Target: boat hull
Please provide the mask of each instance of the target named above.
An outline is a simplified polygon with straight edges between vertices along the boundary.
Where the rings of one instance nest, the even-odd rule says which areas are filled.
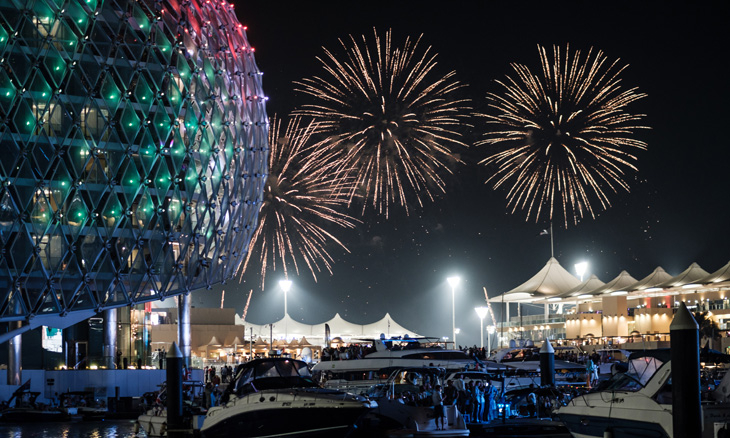
[[[663,427],[658,423],[650,421],[645,421],[631,420],[624,418],[567,414],[562,414],[558,416],[571,433],[574,438],[604,438],[606,430],[610,430],[613,438],[669,438],[669,436]]]
[[[208,416],[201,431],[204,438],[230,437],[234,436],[243,438],[290,437],[325,438],[345,437],[356,422],[368,409],[364,407],[347,407],[341,408],[306,406],[306,402],[301,406],[285,406],[281,403],[256,403],[264,406],[250,406],[245,410],[230,408],[217,412],[212,416]]]
[[[61,411],[47,411],[18,409],[7,409],[9,410],[3,411],[0,417],[0,421],[8,423],[32,423],[55,422],[68,421],[70,417]]]

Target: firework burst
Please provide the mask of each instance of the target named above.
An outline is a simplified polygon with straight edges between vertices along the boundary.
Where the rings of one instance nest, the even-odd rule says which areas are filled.
[[[455,96],[464,85],[454,80],[454,71],[442,76],[436,73],[436,55],[430,47],[420,51],[421,36],[415,40],[408,37],[402,47],[394,48],[389,30],[382,39],[374,29],[374,40],[371,44],[364,35],[358,39],[351,35],[348,40],[340,40],[342,52],[341,57],[325,48],[325,56],[319,58],[325,74],[297,82],[298,90],[312,97],[313,103],[303,106],[298,113],[314,117],[328,138],[321,145],[336,154],[344,168],[354,169],[357,191],[363,194],[366,201],[363,206],[372,205],[379,213],[388,215],[389,206],[396,203],[409,210],[407,195],[421,206],[426,199],[433,200],[436,192],[444,193],[445,183],[441,176],[444,172],[451,173],[448,164],[461,161],[452,149],[456,146],[465,146],[459,133],[469,112],[468,101]]]
[[[560,209],[567,227],[569,219],[574,223],[587,214],[594,218],[597,211],[610,207],[609,194],[621,189],[630,191],[624,173],[637,170],[633,151],[646,149],[646,143],[632,137],[636,130],[648,128],[639,124],[644,114],[631,114],[626,111],[628,105],[646,96],[635,89],[622,89],[619,76],[627,66],[619,66],[619,60],[610,62],[603,52],[590,49],[584,58],[579,50],[571,53],[569,48],[553,47],[552,58],[544,47],[538,46],[542,70],[535,74],[525,65],[512,64],[516,76],[507,76],[506,81],[497,81],[504,91],[487,95],[492,114],[483,115],[493,127],[478,144],[490,145],[494,150],[480,163],[496,167],[496,172],[487,180],[496,188],[509,184],[507,199],[513,214],[517,209],[526,210],[528,221],[533,215],[536,221],[545,213],[551,221]]]
[[[252,239],[244,265],[244,273],[255,256],[261,262],[261,283],[263,287],[267,271],[281,269],[286,277],[291,266],[299,274],[299,260],[303,260],[315,280],[324,267],[331,274],[332,258],[326,247],[333,243],[347,251],[346,246],[325,228],[328,227],[353,228],[357,220],[344,213],[350,198],[344,194],[352,183],[352,178],[339,171],[339,164],[325,153],[312,147],[309,141],[318,128],[315,122],[303,123],[299,117],[291,118],[284,129],[280,119],[273,117],[269,134],[270,155],[269,160],[269,173],[264,191],[264,197],[259,216],[259,225]]]

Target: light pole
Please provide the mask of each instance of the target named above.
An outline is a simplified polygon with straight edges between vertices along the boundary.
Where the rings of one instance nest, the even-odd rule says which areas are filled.
[[[576,272],[580,278],[580,281],[583,282],[583,277],[588,267],[588,262],[584,261],[575,264],[575,268]]]
[[[452,338],[454,341],[454,346],[456,349],[456,338],[455,315],[455,288],[459,285],[460,281],[460,277],[456,276],[446,278],[448,282],[451,287],[452,295]]]
[[[284,292],[284,308],[285,330],[285,340],[288,336],[288,324],[286,318],[288,314],[287,303],[287,294],[291,287],[292,283],[289,279],[279,280],[279,285]]]
[[[493,334],[494,334],[496,330],[496,326],[492,325],[490,325],[487,327],[488,337],[488,350],[487,354],[488,356],[491,351],[491,338]]]
[[[483,306],[481,307],[476,307],[475,310],[480,320],[480,348],[482,348],[483,350],[484,344],[484,335],[483,337],[484,329],[483,322],[488,312],[488,308]]]

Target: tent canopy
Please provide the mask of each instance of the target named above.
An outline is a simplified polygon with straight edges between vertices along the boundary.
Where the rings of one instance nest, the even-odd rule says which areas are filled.
[[[318,344],[324,340],[325,324],[329,325],[332,337],[340,337],[344,339],[378,339],[382,333],[388,336],[402,336],[406,334],[412,337],[421,337],[417,333],[402,326],[392,319],[389,313],[386,313],[383,318],[373,323],[361,325],[347,321],[338,314],[326,322],[310,325],[294,321],[289,315],[273,323],[273,329],[270,329],[269,324],[261,325],[249,323],[236,315],[236,324],[245,326],[246,336],[252,328],[254,335],[268,339],[272,330],[274,339],[280,339],[286,335],[290,338],[306,338],[314,340]],[[312,345],[308,343],[304,344],[300,341],[301,346]]]
[[[627,287],[626,291],[642,291],[648,289],[660,288],[659,286],[664,283],[670,280],[673,277],[665,271],[662,267],[657,267],[654,271],[644,278],[633,284]]]
[[[490,298],[490,302],[510,302],[533,301],[534,299],[556,297],[576,287],[580,284],[580,280],[564,269],[554,257],[551,257],[544,267],[523,284],[503,294]]]
[[[602,294],[608,294],[614,292],[622,291],[626,291],[628,287],[638,282],[637,280],[624,270],[615,278],[609,282],[602,286],[586,293],[586,295],[592,295],[594,296]]]
[[[695,262],[681,273],[657,286],[663,288],[678,287],[693,284],[701,284],[700,281],[705,278],[711,275],[703,269]]]
[[[717,283],[726,281],[730,281],[730,262],[729,262],[718,270],[711,274],[705,277],[697,282],[703,284]]]

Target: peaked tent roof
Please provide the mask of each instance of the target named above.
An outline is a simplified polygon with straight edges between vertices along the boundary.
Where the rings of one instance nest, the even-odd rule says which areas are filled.
[[[627,287],[637,282],[637,280],[631,276],[628,272],[624,270],[615,278],[613,280],[598,288],[588,292],[584,295],[597,295],[609,293],[619,291],[626,291]]]
[[[564,269],[554,257],[551,257],[544,267],[523,284],[501,295],[491,298],[489,302],[515,302],[531,300],[537,298],[547,298],[557,296],[574,288],[580,284],[580,280]]]
[[[405,333],[412,337],[421,337],[405,328],[393,320],[389,313],[386,313],[382,319],[374,323],[368,324],[363,327],[363,332],[366,333],[379,335],[384,334],[388,337],[392,334],[398,336],[403,336]]]
[[[662,267],[657,267],[654,271],[644,278],[633,284],[627,287],[626,291],[640,291],[652,288],[659,288],[659,284],[660,285],[670,280],[673,277],[665,271]]]
[[[377,339],[382,334],[400,336],[407,334],[412,337],[420,337],[420,335],[399,325],[387,312],[384,317],[375,323],[361,325],[355,324],[345,320],[338,314],[328,321],[318,324],[310,325],[294,320],[288,315],[280,320],[273,323],[273,329],[270,329],[269,324],[260,325],[247,322],[236,315],[236,325],[245,325],[246,336],[250,336],[250,330],[253,329],[254,337],[269,339],[272,330],[275,339],[283,338],[286,333],[289,337],[300,338],[305,337],[312,340],[315,344],[319,344],[324,338],[325,330],[325,324],[329,324],[332,337],[337,337],[357,339]]]
[[[707,276],[701,279],[696,283],[704,284],[717,283],[730,280],[730,262],[729,262],[718,270]]]
[[[598,278],[594,273],[589,278],[572,289],[558,296],[565,299],[574,298],[580,295],[586,294],[596,289],[605,285],[605,283]]]
[[[694,261],[690,266],[681,273],[674,277],[657,286],[663,288],[678,287],[691,284],[699,284],[699,281],[708,276],[711,275],[703,269]]]

